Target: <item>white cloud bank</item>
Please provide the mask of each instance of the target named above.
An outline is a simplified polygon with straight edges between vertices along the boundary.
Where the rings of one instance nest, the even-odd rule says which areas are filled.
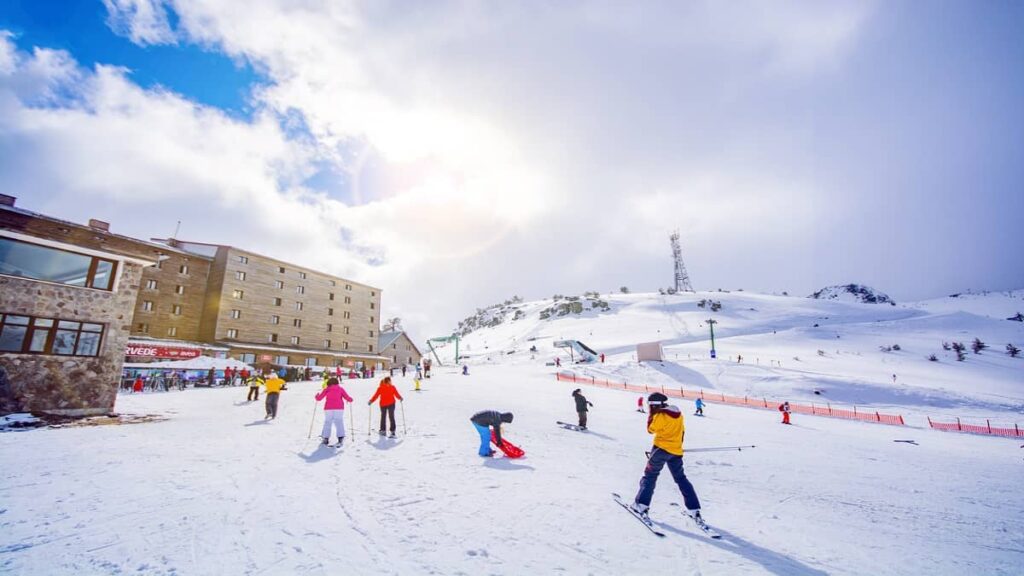
[[[241,121],[172,93],[141,89],[119,68],[82,70],[68,54],[42,49],[19,54],[8,36],[0,41],[0,145],[14,156],[0,165],[4,179],[40,210],[79,219],[102,216],[127,233],[168,235],[180,218],[185,238],[232,243],[376,284],[384,289],[385,316],[400,315],[422,336],[445,331],[473,308],[519,293],[528,297],[625,285],[648,290],[670,283],[667,234],[680,226],[690,272],[698,286],[806,291],[838,281],[861,281],[899,293],[876,267],[876,253],[835,263],[812,261],[838,244],[834,228],[857,203],[815,160],[815,86],[837,80],[876,8],[865,2],[811,3],[486,3],[293,2],[284,0],[105,0],[112,28],[139,44],[196,43],[252,63],[268,80],[253,90],[254,119]],[[343,194],[311,189],[303,182],[324,164],[347,176]],[[300,117],[309,135],[282,128]]]

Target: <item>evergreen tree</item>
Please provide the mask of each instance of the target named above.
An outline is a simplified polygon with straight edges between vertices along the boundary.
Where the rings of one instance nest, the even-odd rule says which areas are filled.
[[[972,349],[975,354],[980,354],[980,352],[989,347],[980,340],[980,339],[976,337],[972,344]]]

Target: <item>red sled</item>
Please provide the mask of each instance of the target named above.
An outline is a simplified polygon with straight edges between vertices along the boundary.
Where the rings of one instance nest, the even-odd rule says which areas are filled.
[[[501,444],[496,443],[496,435],[492,429],[491,434],[491,442],[501,450],[506,457],[512,459],[519,458],[525,455],[525,453],[522,449],[503,438]]]

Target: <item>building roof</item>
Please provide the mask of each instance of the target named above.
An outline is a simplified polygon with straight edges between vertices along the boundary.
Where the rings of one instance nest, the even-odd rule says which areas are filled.
[[[379,334],[378,343],[378,348],[382,353],[387,347],[391,345],[402,336],[405,335],[411,345],[418,355],[422,356],[422,354],[410,337],[403,331],[391,331],[387,332],[383,332]]]

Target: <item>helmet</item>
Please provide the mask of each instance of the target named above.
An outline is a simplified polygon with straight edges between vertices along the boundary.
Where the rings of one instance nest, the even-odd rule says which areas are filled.
[[[663,405],[667,404],[668,400],[667,396],[659,392],[655,392],[648,396],[648,403],[651,405]]]

